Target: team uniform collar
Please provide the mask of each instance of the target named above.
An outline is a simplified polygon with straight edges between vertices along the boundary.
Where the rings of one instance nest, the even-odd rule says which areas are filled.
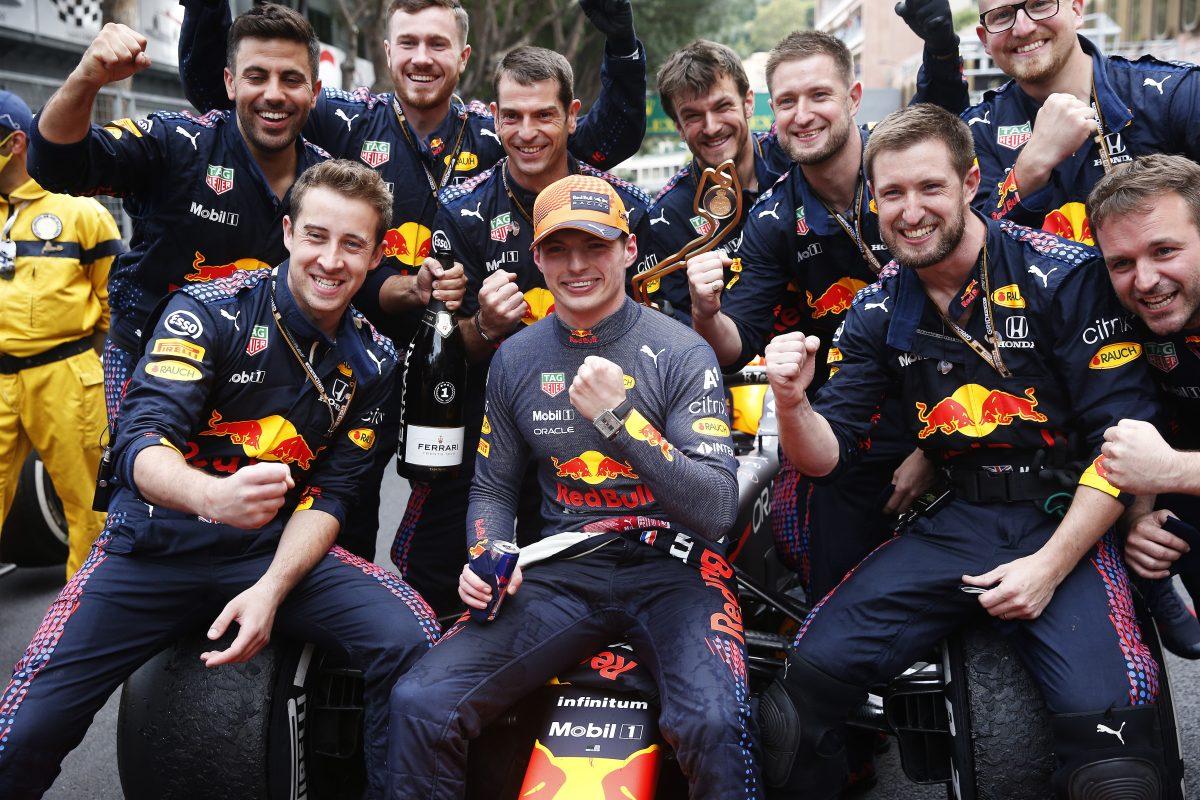
[[[275,303],[281,317],[289,332],[306,351],[316,341],[328,350],[321,362],[330,357],[327,353],[332,353],[338,360],[347,362],[361,381],[377,374],[377,370],[367,353],[358,329],[363,322],[349,306],[344,312],[338,326],[336,342],[325,335],[299,307],[286,279],[291,261],[285,261],[275,269]]]
[[[459,97],[453,96],[448,113],[428,137],[419,136],[405,117],[403,124],[407,127],[410,141],[414,143],[422,157],[428,160],[436,166],[441,164],[439,158],[448,152],[447,148],[453,147],[458,136],[460,126],[468,115],[466,109]]]
[[[278,205],[284,200],[276,196],[242,134],[235,113],[230,111],[228,123],[222,127],[227,144],[242,163],[243,168],[248,170],[254,182]],[[298,136],[293,145],[296,151],[295,177],[299,177],[310,164],[306,157],[306,146],[303,137]]]
[[[623,337],[632,327],[642,312],[642,307],[626,295],[622,304],[613,314],[602,320],[590,329],[572,329],[556,314],[549,316],[554,322],[557,335],[561,344],[573,348],[599,348],[615,343]]]
[[[31,178],[19,186],[9,196],[0,195],[0,201],[6,200],[11,203],[24,202],[29,202],[42,198],[50,193],[42,187],[34,180]]]
[[[778,176],[772,172],[763,150],[760,137],[751,132],[750,135],[755,174],[758,184],[758,188],[755,192],[742,187],[752,200],[756,198],[774,183]],[[694,157],[688,164],[687,177],[690,187],[694,189],[698,184],[702,169]]]
[[[924,287],[915,270],[900,266],[895,281],[895,304],[887,332],[887,345],[902,351],[912,350],[915,333],[921,322],[928,299]],[[958,319],[963,312],[974,304],[982,293],[980,277],[983,249],[956,295],[952,298],[946,310],[951,319]],[[985,240],[992,255],[990,271],[994,274],[998,262],[1001,243],[993,238],[999,227],[976,212],[972,212],[986,225]]]

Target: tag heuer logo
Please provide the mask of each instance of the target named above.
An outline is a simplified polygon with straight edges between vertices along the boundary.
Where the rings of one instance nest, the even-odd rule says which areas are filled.
[[[1174,342],[1147,342],[1145,346],[1145,352],[1148,360],[1152,366],[1161,372],[1169,372],[1178,366],[1179,361]]]
[[[697,215],[692,217],[690,220],[691,225],[698,234],[702,236],[708,235],[711,230],[710,224],[701,216]]]
[[[268,344],[268,330],[266,325],[256,325],[253,328],[251,337],[247,345],[246,350],[247,355],[255,355],[265,350]]]
[[[541,390],[550,397],[554,397],[561,393],[565,388],[565,372],[543,372],[541,375]]]
[[[490,222],[490,237],[492,241],[505,242],[509,235],[519,235],[519,225],[512,218],[511,212],[505,212],[492,218]]]
[[[796,234],[802,236],[807,234],[810,230],[805,217],[805,210],[803,206],[801,206],[796,209]]]
[[[1032,134],[1031,123],[1027,122],[1020,125],[1006,126],[999,126],[997,136],[997,141],[1000,145],[1010,149],[1016,149],[1020,147],[1030,139]]]
[[[368,140],[364,142],[360,155],[361,160],[373,168],[377,168],[390,160],[390,143],[383,141]]]
[[[224,194],[233,188],[234,172],[233,168],[227,168],[210,164],[207,167],[206,184],[218,195]]]

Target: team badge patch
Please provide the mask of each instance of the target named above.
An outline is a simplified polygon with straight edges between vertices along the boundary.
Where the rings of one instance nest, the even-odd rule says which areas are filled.
[[[375,169],[390,160],[390,142],[369,140],[364,142],[360,154],[360,159],[369,166]]]
[[[206,183],[218,196],[232,190],[234,183],[234,169],[211,164],[207,166]]]

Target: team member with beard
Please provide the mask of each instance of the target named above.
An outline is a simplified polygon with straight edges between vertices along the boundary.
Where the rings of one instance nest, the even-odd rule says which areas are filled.
[[[998,219],[1003,218],[1092,244],[1083,206],[1090,190],[1111,167],[1157,151],[1200,157],[1200,134],[1195,123],[1200,114],[1200,73],[1195,65],[1167,62],[1146,55],[1136,61],[1103,55],[1094,43],[1076,33],[1083,23],[1084,0],[1029,0],[1020,4],[1001,0],[980,0],[977,34],[994,63],[1013,80],[984,94],[984,101],[961,114],[971,127],[980,164],[981,181],[974,207]]]
[[[472,362],[465,412],[464,454],[474,453],[483,417],[484,388],[489,364],[497,344],[523,324],[534,324],[553,308],[553,299],[529,254],[533,236],[532,208],[539,193],[552,183],[573,173],[605,180],[621,198],[638,245],[638,262],[644,258],[644,243],[649,237],[647,214],[649,198],[635,186],[578,161],[568,153],[568,136],[576,129],[579,101],[574,98],[572,67],[562,55],[542,48],[519,47],[506,54],[494,73],[493,90],[497,100],[491,110],[507,156],[492,168],[464,185],[443,190],[435,228],[448,234],[456,258],[464,265],[468,284],[462,310],[467,317],[461,327]],[[457,574],[467,554],[461,537],[449,533],[463,529],[474,460],[464,457],[464,468],[458,479],[415,484],[407,512],[394,541],[391,558],[403,574],[440,613],[461,608],[456,591]],[[519,519],[537,525],[539,497],[530,474]],[[539,428],[539,435],[562,435],[577,423],[559,419]]]
[[[1111,483],[1139,497],[1130,511],[1125,555],[1134,571],[1147,580],[1161,580],[1178,571],[1194,602],[1200,595],[1200,571],[1187,541],[1168,530],[1172,516],[1200,528],[1200,507],[1196,450],[1200,449],[1200,315],[1200,166],[1183,156],[1149,155],[1098,182],[1088,199],[1088,211],[1116,293],[1122,304],[1140,319],[1140,326],[1125,334],[1142,345],[1161,390],[1169,416],[1163,432],[1141,421],[1125,420],[1105,433],[1105,463]]]
[[[854,302],[837,341],[840,368],[811,403],[806,392],[815,372],[819,339],[798,332],[776,337],[766,349],[768,375],[776,397],[782,447],[803,475],[832,476],[860,452],[882,399],[900,396],[905,422],[954,489],[953,499],[874,551],[816,606],[800,630],[785,673],[762,700],[798,717],[799,742],[790,753],[765,744],[768,779],[784,783],[800,795],[811,780],[836,770],[845,715],[865,699],[868,686],[891,678],[984,608],[1012,638],[1049,708],[1058,763],[1053,783],[1062,798],[1156,798],[1170,779],[1165,773],[1156,709],[1158,666],[1143,642],[1133,613],[1127,576],[1109,532],[1126,501],[1096,467],[1105,429],[1124,418],[1143,419],[1156,408],[1143,361],[1114,343],[1102,380],[1097,378],[1089,330],[1107,344],[1113,331],[1094,331],[1095,320],[1123,313],[1103,281],[1095,281],[1096,251],[1043,232],[983,219],[970,210],[979,179],[968,125],[940,109],[922,104],[891,115],[875,128],[865,154],[866,171],[874,186],[881,232],[895,260]],[[1061,520],[1042,509],[1045,500],[1060,488],[1041,471],[1061,447],[1088,466],[1079,478],[1070,509]]]
[[[1095,183],[1115,166],[1152,153],[1174,153],[1200,159],[1200,134],[1195,123],[1200,116],[1200,70],[1194,65],[1162,61],[1147,55],[1135,61],[1103,55],[1094,43],[1076,33],[1083,21],[1084,0],[1030,0],[1021,4],[1001,0],[980,0],[977,35],[996,65],[1013,80],[984,94],[983,102],[961,113],[972,130],[982,178],[973,206],[994,217],[1041,229],[1091,245],[1094,239],[1083,204]],[[1140,587],[1171,651],[1189,658],[1200,656],[1200,623],[1189,613],[1168,583]]]
[[[664,186],[655,199],[650,215],[653,234],[652,253],[644,265],[647,269],[680,249],[699,234],[703,219],[694,216],[693,205],[697,183],[703,170],[733,159],[743,192],[743,209],[747,209],[792,166],[793,159],[775,132],[751,134],[749,127],[755,101],[739,57],[730,48],[715,42],[698,39],[670,55],[658,72],[657,83],[662,105],[694,158]],[[947,0],[910,0],[905,9],[905,20],[914,30],[932,40],[926,47],[913,102],[933,102],[957,113],[968,105],[968,97],[957,54],[958,39],[954,32]],[[660,297],[669,301],[675,316],[689,325],[691,300],[686,274],[680,271],[662,279]],[[773,298],[776,332],[798,321],[796,311],[804,302],[793,295]],[[748,214],[717,245],[736,252]],[[732,263],[724,275],[725,283],[737,282]]]

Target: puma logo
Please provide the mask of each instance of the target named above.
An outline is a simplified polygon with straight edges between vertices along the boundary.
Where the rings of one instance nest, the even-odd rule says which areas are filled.
[[[199,133],[191,134],[180,126],[176,126],[175,131],[189,140],[193,147],[194,151],[198,151],[197,140]]]
[[[1028,269],[1029,273],[1034,275],[1042,280],[1044,288],[1048,288],[1048,279],[1051,274],[1059,268],[1053,268],[1047,273],[1043,273],[1037,265],[1031,265]]]
[[[990,109],[988,109],[982,117],[973,117],[968,120],[968,125],[972,127],[975,123],[990,124]]]
[[[884,297],[882,301],[875,303],[866,303],[863,310],[870,310],[876,308],[881,308],[886,313],[888,313],[887,303],[890,297]]]
[[[669,226],[670,222],[665,219],[665,208],[660,210],[660,214],[658,217],[650,218],[650,225],[652,226],[661,222]]]
[[[779,204],[779,200],[769,209],[764,209],[758,213],[757,217],[760,218],[770,216],[778,220],[777,211]]]
[[[497,141],[498,144],[502,144],[500,138],[494,131],[487,129],[481,129],[480,132],[482,136],[489,136]]]
[[[339,108],[335,112],[335,116],[340,118],[346,122],[348,131],[351,129],[351,125],[354,119],[356,119],[359,115],[358,113],[351,117],[347,117],[343,110]]]
[[[240,308],[235,315],[231,315],[224,309],[219,309],[219,313],[224,317],[232,321],[236,331],[240,331],[240,327],[238,321],[241,312]]]
[[[477,203],[476,209],[472,211],[465,208],[460,209],[460,215],[464,217],[468,217],[472,216],[478,218],[482,222],[484,221],[481,212],[482,201]]]
[[[665,351],[665,348],[661,349],[657,352],[652,351],[648,345],[642,345],[640,351],[650,357],[657,368],[657,359],[660,354]]]
[[[1114,730],[1103,724],[1097,724],[1096,729],[1096,733],[1105,733],[1116,736],[1123,746],[1125,744],[1123,739],[1122,732],[1127,722],[1122,722],[1120,728],[1116,730]]]
[[[1163,86],[1166,81],[1170,79],[1171,75],[1166,75],[1161,80],[1156,81],[1148,77],[1144,79],[1143,86],[1154,86],[1159,92],[1161,96],[1163,93]]]
[[[382,373],[382,363],[380,359],[369,349],[366,350],[367,354],[375,364],[377,369],[377,373],[380,374]]]

